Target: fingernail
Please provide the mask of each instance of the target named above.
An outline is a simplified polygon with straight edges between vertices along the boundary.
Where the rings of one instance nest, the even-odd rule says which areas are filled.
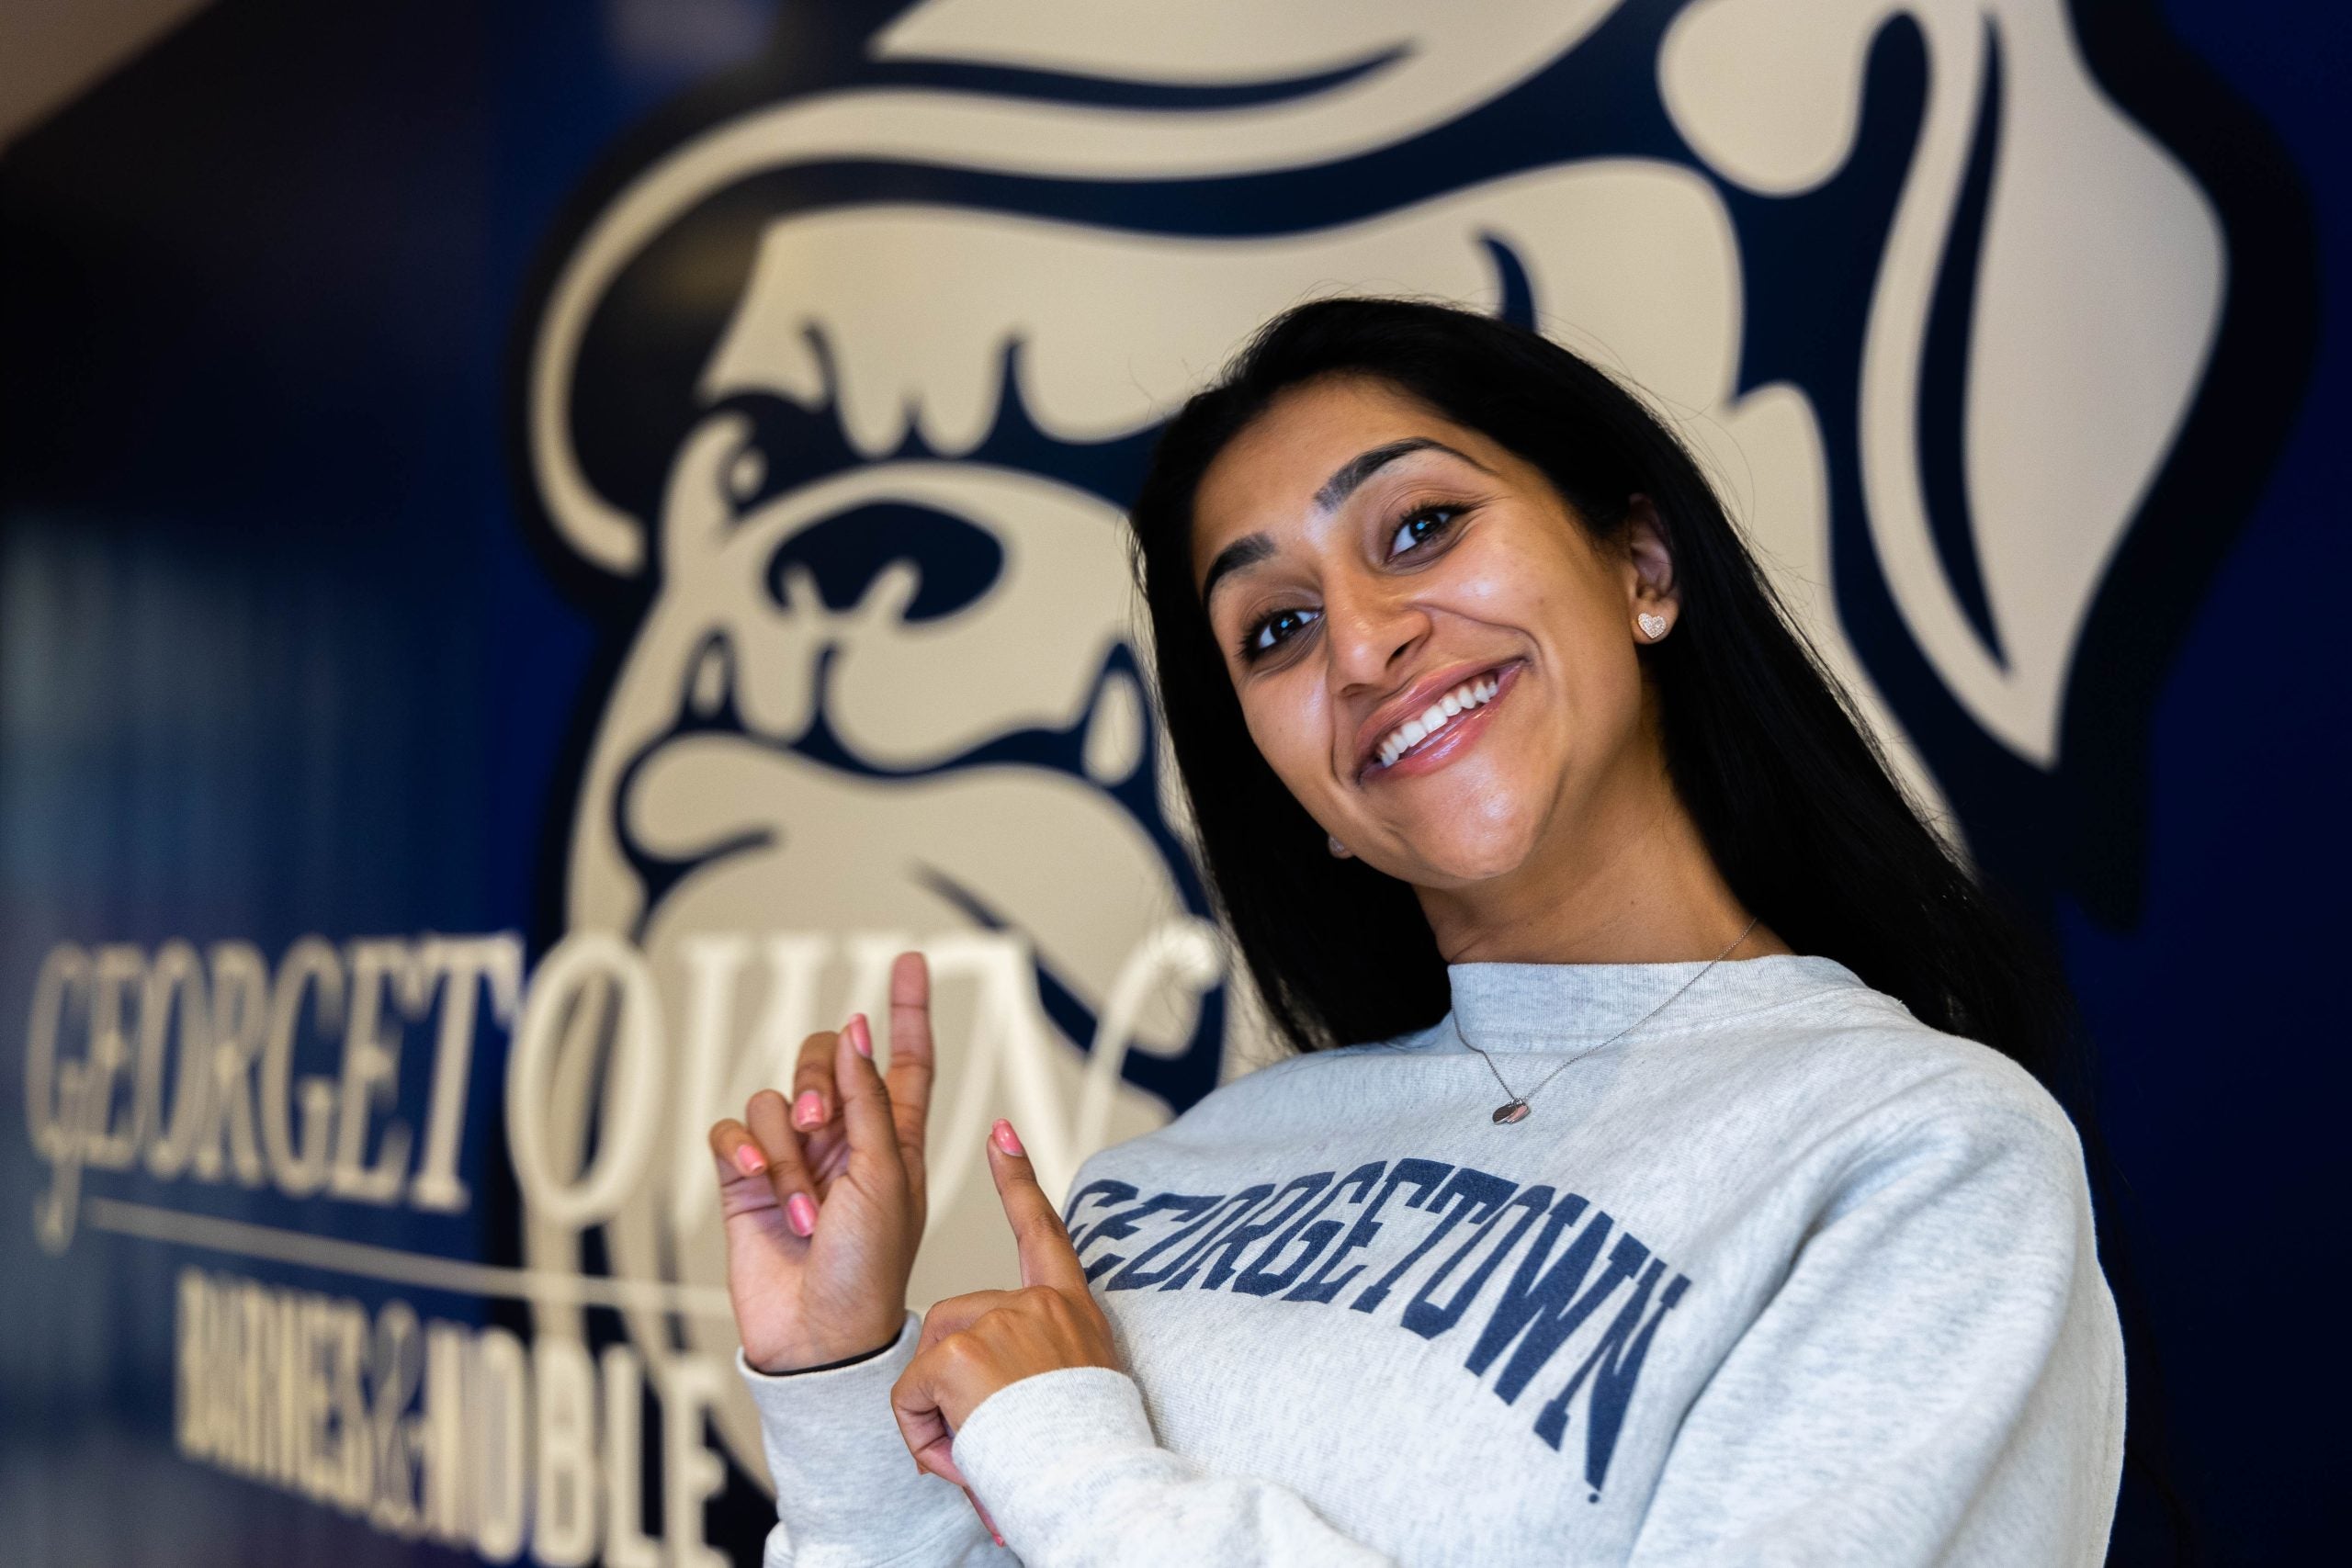
[[[794,1119],[796,1126],[805,1130],[820,1126],[824,1120],[824,1108],[821,1097],[812,1089],[801,1092],[796,1102]]]
[[[1025,1152],[1009,1120],[1000,1119],[995,1122],[992,1131],[992,1135],[997,1146],[1008,1155],[1020,1156]]]
[[[873,1055],[873,1046],[868,1025],[865,1015],[861,1013],[853,1016],[849,1022],[848,1031],[853,1047],[860,1055],[870,1059]]]
[[[753,1145],[747,1143],[736,1147],[733,1157],[738,1168],[745,1176],[755,1176],[766,1169],[766,1163],[760,1150]]]
[[[796,1235],[806,1237],[812,1234],[817,1219],[817,1206],[809,1196],[804,1193],[795,1193],[786,1201],[786,1213],[788,1225]]]

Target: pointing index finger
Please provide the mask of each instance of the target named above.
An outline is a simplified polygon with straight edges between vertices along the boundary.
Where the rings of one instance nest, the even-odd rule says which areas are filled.
[[[1023,1286],[1043,1285],[1084,1298],[1088,1293],[1086,1276],[1057,1211],[1043,1191],[1020,1140],[1009,1122],[999,1118],[990,1131],[989,1163],[1003,1207],[1015,1236]]]

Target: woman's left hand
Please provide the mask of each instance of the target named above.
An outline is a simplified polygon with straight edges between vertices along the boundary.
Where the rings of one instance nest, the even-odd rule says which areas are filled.
[[[981,1402],[999,1390],[1029,1375],[1066,1367],[1096,1366],[1120,1370],[1107,1319],[1090,1292],[1084,1271],[1058,1213],[1043,1191],[1010,1123],[1000,1120],[991,1130],[988,1155],[990,1170],[1015,1236],[1023,1287],[1017,1291],[983,1291],[942,1300],[925,1314],[917,1353],[891,1390],[893,1414],[919,1469],[940,1475],[970,1492],[951,1457],[952,1434]]]

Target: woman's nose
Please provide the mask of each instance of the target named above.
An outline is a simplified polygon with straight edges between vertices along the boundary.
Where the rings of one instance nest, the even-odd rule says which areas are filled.
[[[1394,671],[1430,632],[1430,617],[1409,594],[1396,586],[1374,581],[1326,584],[1324,613],[1335,684],[1385,684],[1392,681]]]

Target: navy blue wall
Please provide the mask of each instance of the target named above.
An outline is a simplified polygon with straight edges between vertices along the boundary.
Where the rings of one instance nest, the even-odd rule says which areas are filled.
[[[0,1038],[26,1017],[41,957],[57,942],[247,939],[273,956],[298,934],[514,931],[547,940],[579,726],[601,692],[613,639],[541,560],[516,499],[510,356],[548,235],[616,144],[661,135],[727,58],[616,51],[604,8],[562,3],[294,6],[228,0],[112,77],[0,155]],[[2221,1561],[2300,1563],[2340,1551],[2334,1474],[2346,1378],[2334,1344],[2335,1199],[2346,1190],[2344,1007],[2347,653],[2346,427],[2352,427],[2352,170],[2340,106],[2351,59],[2343,8],[2173,0],[2156,18],[2283,146],[2315,232],[2320,284],[2315,364],[2233,544],[2194,603],[2152,710],[2137,908],[2120,923],[2053,882],[2043,893],[2102,1053],[2103,1115],[2124,1185],[2106,1215],[2149,1316],[2133,1394],[2161,1385],[2173,1483]],[[169,1427],[174,1249],[118,1235],[83,1235],[62,1258],[38,1252],[25,1221],[51,1174],[13,1133],[0,1140],[0,1513],[53,1563],[457,1561],[279,1493],[197,1468],[173,1454]],[[511,1258],[512,1194],[458,1216],[388,1213],[373,1230],[302,1202],[209,1190],[175,1202],[457,1257]],[[2159,1502],[2136,1478],[2119,1527],[2117,1561],[2167,1561]],[[0,1077],[0,1126],[21,1122],[23,1083]],[[438,1314],[481,1318],[481,1303],[422,1293]],[[756,1541],[755,1506],[735,1503],[734,1544]],[[490,1183],[494,1126],[467,1165]],[[498,1063],[481,1059],[476,1089],[493,1100]]]

